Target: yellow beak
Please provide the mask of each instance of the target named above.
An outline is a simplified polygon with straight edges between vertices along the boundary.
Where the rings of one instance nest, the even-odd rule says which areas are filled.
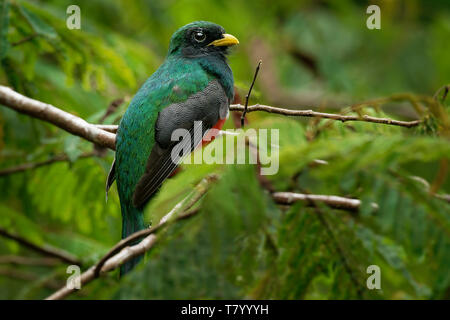
[[[215,40],[208,44],[208,46],[212,45],[217,46],[228,46],[240,44],[237,38],[230,34],[223,34],[223,38]]]

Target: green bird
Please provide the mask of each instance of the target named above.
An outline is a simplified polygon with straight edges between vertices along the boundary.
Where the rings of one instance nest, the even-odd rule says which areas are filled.
[[[227,62],[228,47],[240,43],[235,37],[226,33],[222,27],[211,22],[197,21],[184,26],[176,31],[171,38],[168,54],[163,64],[147,80],[133,98],[120,123],[116,137],[116,154],[107,180],[106,193],[115,179],[117,183],[122,215],[122,239],[146,227],[143,217],[144,207],[155,194],[165,179],[175,170],[180,162],[170,155],[175,151],[188,149],[190,153],[201,141],[208,129],[221,127],[228,114],[230,103],[234,96],[234,83],[232,71]],[[137,257],[123,264],[120,271],[122,276],[132,269],[143,257]],[[172,141],[172,133],[177,129],[185,129],[189,137],[183,135],[181,141]],[[195,134],[194,122],[201,121],[201,134]]]

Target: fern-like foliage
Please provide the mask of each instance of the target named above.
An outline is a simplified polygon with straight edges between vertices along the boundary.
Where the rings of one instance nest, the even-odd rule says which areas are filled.
[[[223,1],[81,1],[82,30],[68,30],[65,23],[67,6],[73,4],[71,0],[0,0],[0,82],[23,94],[54,105],[94,123],[117,124],[133,94],[164,59],[171,34],[183,24],[200,19],[215,21],[240,38],[241,46],[230,58],[238,93],[244,97],[254,71],[252,61],[265,57],[251,101],[282,107],[318,107],[330,112],[408,120],[419,117],[420,126],[409,128],[356,121],[343,123],[331,120],[296,118],[258,112],[249,113],[247,128],[279,130],[279,145],[268,149],[279,154],[279,171],[262,184],[256,165],[182,165],[182,171],[166,181],[155,198],[146,206],[145,221],[154,225],[179,202],[207,175],[216,174],[219,178],[196,205],[197,215],[170,225],[159,232],[157,244],[147,254],[142,264],[121,280],[115,272],[92,282],[71,298],[180,299],[450,299],[450,182],[449,175],[450,99],[444,99],[445,87],[433,98],[434,91],[450,79],[450,66],[448,40],[450,15],[444,1],[431,5],[417,3],[405,14],[402,2],[382,6],[384,28],[379,33],[361,27],[361,1],[344,1],[326,6],[310,1],[287,1],[274,5],[273,1],[249,0],[231,5]],[[115,186],[110,190],[108,203],[103,190],[113,154],[47,124],[0,106],[0,170],[27,163],[39,163],[64,154],[66,160],[0,177],[0,227],[36,245],[58,247],[80,259],[83,270],[98,260],[120,239],[121,222],[120,207]],[[11,257],[43,258],[40,254],[7,238],[0,239],[0,299],[23,299],[44,298],[67,281],[66,263],[22,265],[8,262]],[[332,209],[321,203],[296,203],[287,207],[276,204],[267,188],[267,184],[277,191],[343,196],[362,200],[359,212]],[[381,272],[381,289],[369,290],[367,267],[377,265]],[[105,110],[116,98],[124,98],[125,102],[105,118]],[[342,109],[328,107],[341,102],[370,101]],[[220,137],[211,144],[222,151]],[[231,116],[224,127],[235,128]],[[398,23],[407,14],[409,23]],[[259,21],[249,29],[247,21]]]

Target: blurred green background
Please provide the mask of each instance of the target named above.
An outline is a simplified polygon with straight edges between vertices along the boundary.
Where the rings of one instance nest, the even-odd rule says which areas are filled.
[[[88,285],[70,298],[173,299],[269,298],[274,299],[436,299],[450,298],[450,203],[441,199],[450,193],[448,177],[449,140],[449,102],[431,98],[441,86],[450,83],[450,3],[445,0],[323,1],[303,0],[193,1],[57,0],[0,0],[0,82],[23,94],[54,105],[94,123],[117,124],[134,93],[164,60],[172,33],[184,24],[201,19],[218,23],[241,41],[228,59],[235,77],[236,92],[244,98],[259,59],[264,61],[250,102],[282,107],[337,112],[351,112],[343,108],[368,100],[357,113],[406,120],[422,118],[422,125],[411,129],[359,122],[343,123],[283,117],[256,112],[248,115],[249,127],[280,129],[280,173],[267,177],[276,190],[337,195],[362,199],[362,208],[358,214],[322,207],[318,209],[295,205],[289,208],[277,206],[259,184],[253,166],[198,165],[184,167],[181,173],[169,180],[148,207],[146,220],[155,222],[187,194],[205,175],[214,172],[222,176],[200,203],[200,214],[169,229],[135,272],[120,281],[115,272]],[[13,174],[0,174],[0,227],[41,246],[50,245],[64,249],[80,259],[85,270],[120,239],[121,218],[115,186],[105,204],[104,185],[113,154],[40,121],[0,107],[0,170],[26,163],[39,163],[63,154],[70,159]],[[40,299],[65,283],[67,266],[63,263],[41,264],[20,263],[16,257],[41,257],[16,242],[0,238],[0,299]],[[372,3],[381,7],[381,30],[366,29],[366,7]],[[366,267],[375,264],[382,268],[382,290],[368,290]],[[81,31],[66,28],[66,8],[74,3],[81,7]],[[310,166],[314,159],[327,160],[327,166]],[[119,107],[104,114],[114,100]],[[379,205],[378,211],[371,210],[372,201]],[[227,127],[235,127],[230,116]]]

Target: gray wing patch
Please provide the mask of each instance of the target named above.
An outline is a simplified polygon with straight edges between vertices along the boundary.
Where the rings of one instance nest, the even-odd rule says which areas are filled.
[[[137,184],[133,196],[133,205],[136,207],[142,207],[160,187],[163,182],[175,169],[182,160],[181,158],[177,163],[173,162],[171,155],[172,151],[175,147],[179,150],[184,150],[189,149],[191,153],[200,142],[206,132],[216,124],[218,120],[226,117],[229,106],[229,101],[221,85],[217,80],[212,80],[205,89],[189,97],[186,101],[179,103],[175,103],[163,109],[157,117],[155,134],[156,142],[148,158],[145,172]],[[180,128],[188,130],[186,134],[180,142],[171,140],[172,132]],[[201,135],[195,134],[194,125],[194,121],[202,121]],[[188,134],[190,139],[186,139]]]
[[[205,89],[189,97],[186,101],[170,105],[162,110],[159,115],[156,125],[156,140],[164,149],[170,145],[172,132],[177,129],[181,128],[189,130],[193,125],[194,121],[203,121],[203,127],[208,129],[215,125],[218,120],[226,118],[229,106],[229,101],[223,88],[217,80],[212,80]]]

